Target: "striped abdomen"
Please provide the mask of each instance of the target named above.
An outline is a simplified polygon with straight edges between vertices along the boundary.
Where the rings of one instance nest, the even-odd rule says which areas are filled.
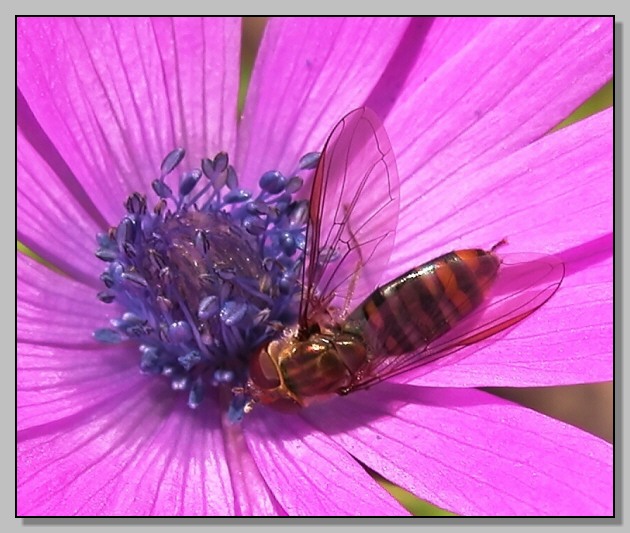
[[[470,249],[450,252],[409,271],[398,278],[375,290],[347,319],[345,329],[360,333],[369,347],[377,353],[385,353],[393,355],[411,352],[444,334],[483,302],[485,294],[497,275],[500,261],[493,252],[479,249]]]

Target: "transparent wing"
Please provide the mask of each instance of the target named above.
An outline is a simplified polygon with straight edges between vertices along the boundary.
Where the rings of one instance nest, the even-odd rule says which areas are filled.
[[[497,277],[489,289],[487,297],[479,307],[455,326],[449,332],[412,352],[399,355],[377,355],[357,374],[355,383],[341,392],[343,394],[370,386],[378,382],[420,367],[425,367],[427,372],[443,365],[449,365],[486,346],[533,313],[547,302],[558,290],[564,277],[565,268],[561,260],[553,256],[515,255],[504,256]]]
[[[336,310],[339,319],[376,288],[388,263],[394,241],[399,209],[399,186],[396,165],[391,145],[381,121],[374,112],[366,108],[359,108],[349,113],[335,126],[324,147],[314,177],[309,206],[309,221],[306,237],[306,262],[303,273],[299,326],[305,332],[315,316],[329,309]]]

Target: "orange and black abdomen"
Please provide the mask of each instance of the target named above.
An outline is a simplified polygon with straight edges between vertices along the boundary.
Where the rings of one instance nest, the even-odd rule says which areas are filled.
[[[462,319],[479,306],[497,274],[501,260],[493,253],[479,249],[471,249],[450,252],[409,271],[398,278],[375,290],[346,320],[347,329],[360,332],[370,348],[380,353],[393,355],[411,352],[446,333]]]

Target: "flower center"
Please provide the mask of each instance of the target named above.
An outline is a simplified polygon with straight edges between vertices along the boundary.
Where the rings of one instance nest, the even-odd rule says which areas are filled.
[[[308,154],[301,159],[296,172],[289,179],[277,171],[268,171],[259,179],[260,193],[254,198],[251,192],[239,187],[237,175],[225,152],[202,161],[201,167],[181,174],[176,194],[165,180],[183,160],[184,149],[175,149],[162,162],[160,176],[151,185],[159,199],[152,210],[148,210],[145,196],[134,192],[125,202],[126,214],[117,226],[98,236],[99,247],[95,255],[108,264],[101,276],[106,288],[97,295],[105,303],[117,302],[123,313],[111,321],[111,327],[95,330],[94,337],[99,341],[112,344],[130,340],[138,344],[141,373],[168,377],[173,390],[187,392],[189,407],[196,408],[211,387],[238,390],[243,388],[247,379],[249,360],[257,347],[279,335],[283,328],[296,320],[301,267],[303,263],[308,202],[293,197],[302,187],[301,172],[315,167],[319,154]],[[238,417],[246,399],[235,393],[230,408],[233,416]]]

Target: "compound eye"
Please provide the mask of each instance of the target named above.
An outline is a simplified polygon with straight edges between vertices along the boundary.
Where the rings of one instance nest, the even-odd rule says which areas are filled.
[[[250,366],[249,370],[251,379],[253,383],[263,390],[274,389],[280,386],[281,382],[277,369],[265,348],[263,348],[256,353],[250,362]]]

